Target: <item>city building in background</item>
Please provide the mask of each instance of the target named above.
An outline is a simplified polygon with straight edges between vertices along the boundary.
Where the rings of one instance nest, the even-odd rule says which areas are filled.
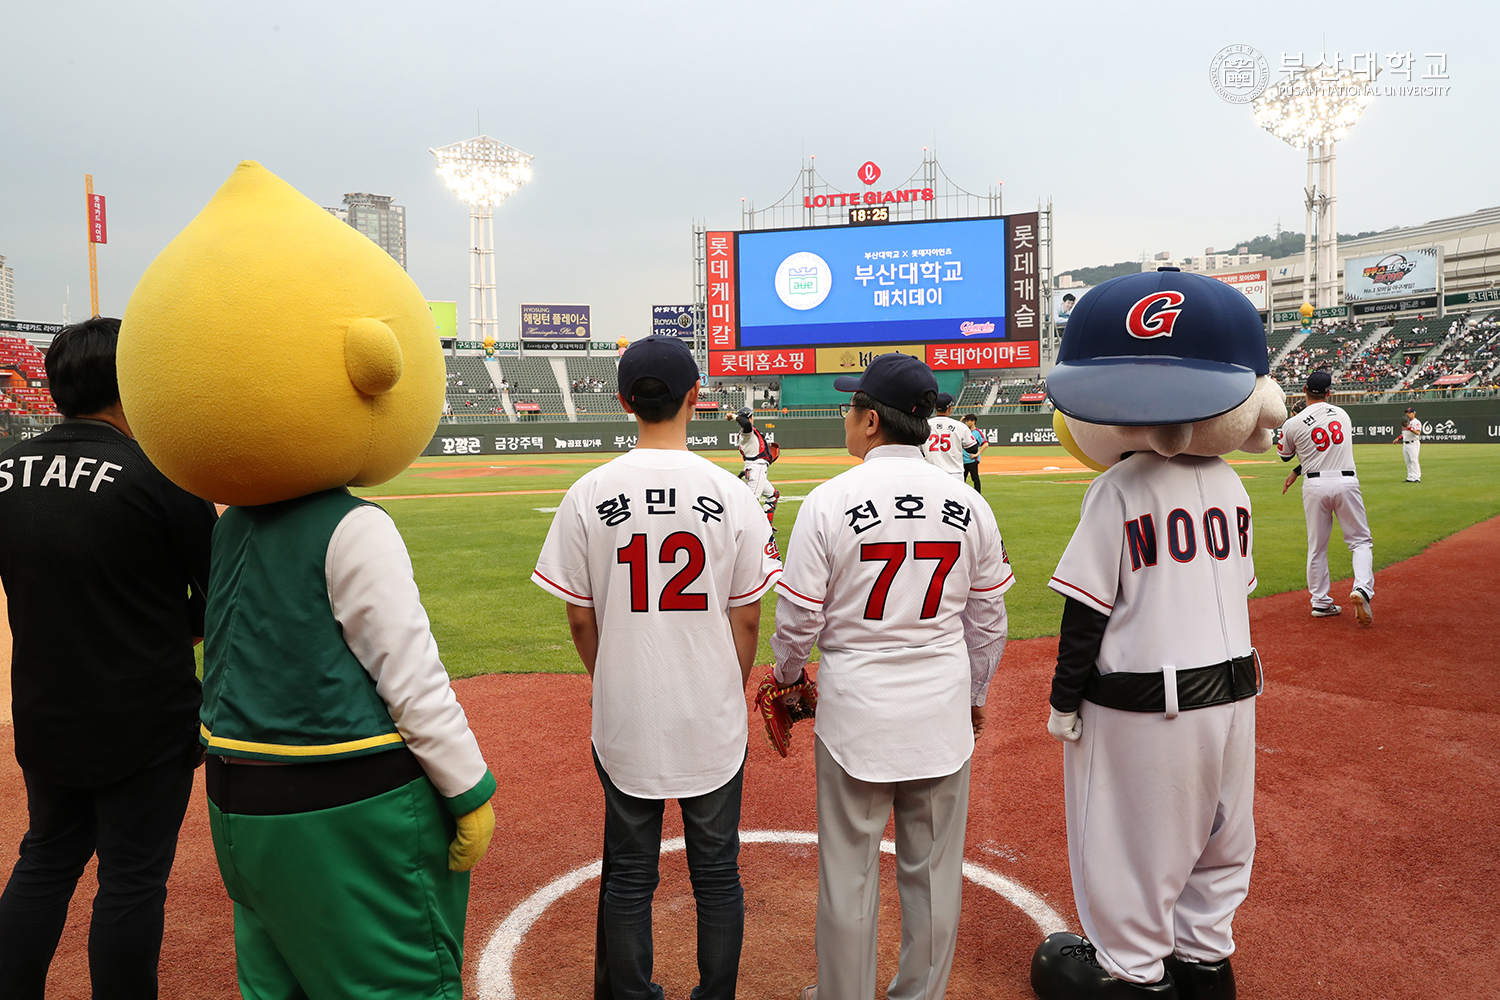
[[[1242,246],[1230,252],[1216,252],[1214,247],[1206,248],[1203,256],[1187,257],[1174,260],[1167,251],[1156,254],[1151,261],[1140,264],[1142,271],[1153,271],[1162,266],[1175,266],[1186,272],[1199,273],[1233,269],[1256,264],[1266,259],[1265,255],[1249,253],[1248,247]]]
[[[343,207],[326,207],[327,211],[367,236],[394,258],[403,269],[407,267],[405,210],[403,206],[393,205],[391,197],[366,193],[346,193],[343,200]]]
[[[0,254],[0,319],[8,319],[12,320],[16,318],[14,294],[14,285],[13,270],[5,264],[6,257]]]

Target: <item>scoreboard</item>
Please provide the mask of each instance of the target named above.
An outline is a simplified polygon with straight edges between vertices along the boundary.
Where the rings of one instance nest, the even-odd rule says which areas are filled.
[[[1036,213],[1003,217],[869,224],[877,219],[850,220],[853,225],[707,234],[709,375],[714,376],[828,373],[864,367],[866,357],[895,350],[921,357],[934,369],[1032,367],[1039,365],[1040,327]]]

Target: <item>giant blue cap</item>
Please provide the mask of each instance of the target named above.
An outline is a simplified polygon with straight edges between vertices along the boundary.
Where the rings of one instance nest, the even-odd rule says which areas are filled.
[[[1112,278],[1087,292],[1075,306],[1062,335],[1057,364],[1046,375],[1048,393],[1058,411],[1090,423],[1131,426],[1185,423],[1211,418],[1236,408],[1252,394],[1258,376],[1269,374],[1269,358],[1263,322],[1253,304],[1235,288],[1205,275],[1169,268]]]

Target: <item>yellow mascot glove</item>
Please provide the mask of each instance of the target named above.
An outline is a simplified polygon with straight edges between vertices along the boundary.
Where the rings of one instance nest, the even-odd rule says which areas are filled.
[[[495,816],[492,808],[488,801],[478,808],[457,818],[457,833],[449,848],[448,857],[448,868],[457,872],[468,872],[479,862],[488,850],[495,827]]]

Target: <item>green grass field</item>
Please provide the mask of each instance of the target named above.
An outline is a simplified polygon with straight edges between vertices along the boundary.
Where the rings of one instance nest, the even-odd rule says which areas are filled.
[[[357,492],[380,500],[404,534],[444,662],[454,678],[494,672],[582,671],[570,642],[561,603],[528,581],[561,493],[582,474],[614,456],[424,457],[391,483]],[[1500,513],[1500,445],[1428,444],[1422,447],[1423,484],[1406,485],[1400,450],[1396,445],[1358,445],[1355,451],[1375,546],[1376,569],[1413,556],[1433,542]],[[1079,503],[1092,473],[984,475],[984,498],[994,509],[1018,578],[1007,598],[1012,638],[1027,638],[1057,633],[1063,599],[1045,586],[1075,526]],[[1260,596],[1303,588],[1306,544],[1299,485],[1280,495],[1287,467],[1270,454],[1233,456],[1251,499],[1256,523],[1255,552]],[[776,522],[784,546],[806,493],[821,481],[845,468],[826,461],[842,453],[831,450],[786,451],[771,472],[784,497]],[[1055,456],[1060,466],[1074,464],[1062,449],[993,448],[986,452],[988,470],[997,467],[996,456]],[[1350,576],[1350,557],[1336,531],[1329,550],[1333,579]],[[760,662],[768,662],[775,595],[764,602]],[[740,467],[736,452],[705,453],[731,471]]]

